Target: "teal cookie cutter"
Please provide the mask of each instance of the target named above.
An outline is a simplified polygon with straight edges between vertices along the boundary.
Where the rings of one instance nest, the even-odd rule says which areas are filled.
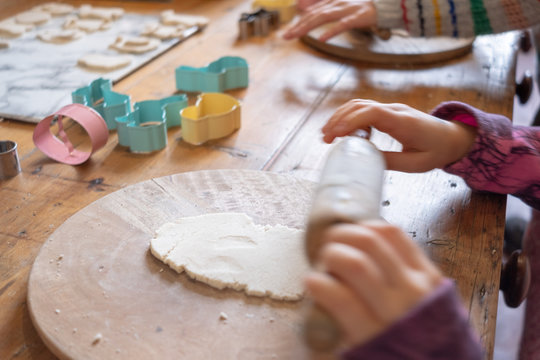
[[[163,149],[167,144],[167,132],[168,128],[181,125],[181,120],[180,111],[188,105],[187,95],[183,94],[172,96],[158,100],[148,100],[135,103],[133,112],[116,118],[118,141],[120,145],[129,147],[131,152],[141,153],[145,153]]]
[[[118,117],[128,115],[131,111],[130,96],[112,91],[112,81],[108,79],[98,78],[89,85],[78,89],[72,92],[72,99],[73,103],[78,103],[92,108],[98,112],[104,119],[109,130],[116,129],[117,125],[115,119]]]
[[[240,57],[228,56],[220,58],[204,67],[200,68],[185,66],[181,66],[175,69],[176,83],[176,89],[188,92],[222,92],[226,90],[245,87],[248,87],[248,65],[245,59]]]

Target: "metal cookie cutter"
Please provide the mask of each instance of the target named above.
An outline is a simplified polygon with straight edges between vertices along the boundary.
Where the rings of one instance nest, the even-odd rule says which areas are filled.
[[[294,17],[296,13],[296,0],[254,0],[252,3],[252,8],[256,9],[261,8],[265,9],[269,11],[278,11],[281,24],[282,23],[287,23],[291,21]]]
[[[180,111],[187,106],[188,102],[185,94],[168,97],[160,100],[149,100],[135,103],[134,107],[134,111],[126,115],[116,118],[118,141],[120,145],[129,147],[131,152],[142,153],[150,152],[164,148],[167,144],[167,128],[175,126],[180,126],[181,122]]]
[[[15,176],[21,172],[19,160],[17,152],[17,143],[13,141],[9,140],[2,140],[0,143],[0,181],[8,179]]]
[[[199,145],[209,140],[225,137],[240,128],[240,114],[240,103],[233,97],[229,95],[221,93],[204,93],[199,95],[195,105],[187,107],[180,112],[182,119],[182,137],[184,141],[194,145]]]
[[[72,99],[73,103],[78,103],[92,108],[95,110],[102,116],[106,123],[108,129],[116,129],[116,124],[115,119],[120,116],[124,116],[131,113],[130,96],[112,91],[112,81],[107,79],[100,78],[95,80],[89,85],[78,89],[72,92]]]
[[[105,122],[98,112],[91,108],[80,104],[71,104],[64,107],[40,121],[35,128],[33,135],[33,140],[36,146],[44,153],[53,159],[71,165],[77,165],[84,162],[95,152],[104,146],[107,142],[109,133]],[[90,137],[92,148],[92,152],[86,152],[75,149],[64,130],[62,120],[64,118],[70,118],[81,125]],[[59,138],[52,134],[50,130],[50,126],[53,121],[57,121]]]
[[[200,68],[185,66],[181,66],[175,69],[176,81],[176,89],[189,92],[222,92],[229,89],[247,87],[248,83],[248,66],[246,60],[240,57],[226,56],[220,58],[204,67]]]
[[[258,11],[251,13],[242,13],[239,22],[239,39],[244,40],[251,36],[265,36],[269,35],[270,31],[278,28],[280,23],[278,11],[269,11],[265,9],[259,9]]]

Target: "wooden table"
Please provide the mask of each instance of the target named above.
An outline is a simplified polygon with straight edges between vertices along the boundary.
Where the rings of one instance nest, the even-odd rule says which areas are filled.
[[[513,104],[515,52],[518,36],[514,33],[477,38],[472,53],[461,58],[432,66],[416,67],[408,66],[380,68],[341,60],[316,52],[298,41],[284,42],[277,31],[268,37],[237,42],[237,22],[241,12],[250,10],[250,2],[242,0],[178,0],[169,2],[67,1],[74,5],[92,3],[101,6],[122,6],[129,12],[156,13],[171,8],[177,11],[208,16],[212,22],[203,32],[174,48],[115,85],[115,91],[131,95],[133,101],[161,98],[175,93],[174,70],[179,65],[201,66],[225,55],[243,56],[249,63],[250,83],[248,88],[228,92],[242,101],[242,128],[231,136],[199,146],[188,145],[180,139],[180,129],[172,128],[168,133],[169,144],[165,149],[151,154],[135,154],[118,145],[116,133],[112,131],[107,145],[81,166],[68,166],[49,159],[34,146],[32,139],[34,125],[5,119],[0,121],[0,139],[16,140],[23,173],[0,184],[0,359],[50,359],[55,357],[46,348],[32,325],[26,305],[28,274],[41,245],[66,219],[87,205],[109,193],[144,180],[182,172],[206,169],[252,169],[291,174],[315,181],[329,146],[321,142],[320,129],[336,107],[353,98],[369,98],[384,102],[402,102],[427,112],[443,100],[464,101],[487,111],[511,116]],[[401,226],[420,244],[448,275],[456,280],[470,314],[470,320],[479,332],[491,358],[494,341],[506,200],[504,196],[472,193],[462,180],[437,170],[424,174],[403,174],[389,171],[386,177],[383,214],[388,220]],[[7,17],[41,2],[8,0],[0,3],[0,13]],[[382,136],[376,140],[381,147],[395,147],[391,140]]]

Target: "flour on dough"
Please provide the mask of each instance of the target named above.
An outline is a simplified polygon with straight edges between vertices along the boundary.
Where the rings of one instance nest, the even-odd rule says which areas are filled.
[[[69,29],[51,28],[49,29],[45,29],[41,30],[37,33],[37,37],[44,42],[55,43],[59,44],[64,43],[70,42],[81,38],[85,33],[79,30],[73,29]]]
[[[256,225],[251,218],[242,213],[211,213],[204,215],[181,218],[175,221],[162,225],[157,231],[150,244],[152,254],[175,270],[180,273],[184,271],[192,278],[219,289],[230,288],[255,296],[267,296],[274,299],[296,301],[303,297],[303,278],[309,268],[303,244],[304,231],[280,225]]]
[[[133,59],[129,56],[123,55],[113,56],[115,55],[95,54],[88,54],[81,57],[78,61],[78,65],[93,70],[106,72],[118,69],[126,66],[130,64]]]
[[[204,27],[209,23],[209,19],[207,17],[201,16],[182,14],[178,14],[171,10],[166,10],[161,13],[161,22],[166,25],[183,25],[187,27],[191,27],[195,26]]]
[[[15,21],[20,24],[33,25],[40,25],[45,23],[51,19],[51,15],[47,12],[41,11],[31,10],[19,14],[15,16]]]
[[[34,7],[33,10],[34,10],[47,12],[54,16],[61,16],[66,15],[74,11],[74,7],[71,5],[62,3],[54,2],[50,2]]]
[[[71,15],[67,17],[63,26],[66,29],[77,29],[82,30],[89,33],[95,32],[99,30],[106,30],[111,28],[111,20],[95,19],[80,19],[77,17]]]
[[[159,46],[161,42],[159,39],[144,37],[136,37],[122,36],[118,36],[113,44],[109,47],[118,51],[137,54],[147,52],[155,49]]]
[[[117,7],[93,7],[90,5],[82,5],[79,10],[79,14],[80,18],[87,19],[99,19],[112,21],[122,17],[124,13],[124,9]]]
[[[147,23],[140,35],[144,35],[158,38],[162,40],[170,39],[174,38],[183,39],[184,37],[184,31],[187,27],[184,25],[174,25],[170,26],[157,23]]]
[[[34,29],[34,25],[28,24],[18,24],[14,18],[11,18],[0,22],[0,36],[11,37],[16,37],[20,36],[27,31]]]

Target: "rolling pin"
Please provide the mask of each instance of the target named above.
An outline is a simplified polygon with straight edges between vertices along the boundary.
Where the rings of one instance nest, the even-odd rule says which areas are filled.
[[[327,227],[339,223],[356,223],[370,219],[379,218],[384,172],[386,166],[382,154],[367,138],[367,132],[354,136],[348,136],[341,139],[329,153],[322,171],[320,181],[316,188],[311,210],[308,217],[305,238],[305,248],[309,261],[312,266],[316,265],[319,252],[323,244],[322,235]],[[341,332],[339,326],[331,316],[316,304],[310,303],[306,312],[303,333],[306,344],[314,351],[329,351],[335,348],[341,341]]]

